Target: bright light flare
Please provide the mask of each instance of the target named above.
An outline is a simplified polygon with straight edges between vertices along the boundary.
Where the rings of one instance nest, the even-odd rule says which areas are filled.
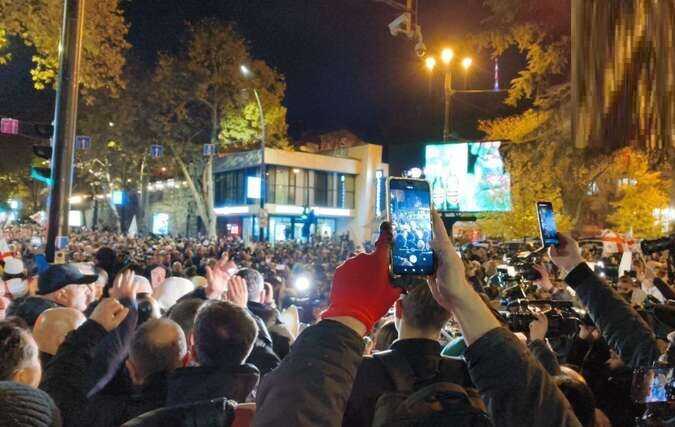
[[[467,70],[471,67],[472,63],[472,58],[468,57],[467,57],[462,60],[462,67],[466,70]]]
[[[436,60],[434,57],[430,56],[425,59],[425,66],[429,71],[433,71],[436,65]]]
[[[442,62],[446,65],[450,63],[454,57],[454,52],[451,48],[446,48],[442,50],[441,54],[441,58]]]
[[[311,286],[311,283],[308,277],[304,276],[299,276],[295,281],[294,285],[297,290],[301,292],[305,292],[309,290]]]

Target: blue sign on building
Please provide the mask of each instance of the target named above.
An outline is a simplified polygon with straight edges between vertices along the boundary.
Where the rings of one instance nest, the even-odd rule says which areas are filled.
[[[152,158],[159,158],[163,156],[163,145],[153,144],[150,148],[150,153]]]
[[[213,144],[204,144],[203,147],[203,155],[206,156],[214,155],[216,152],[215,145]]]
[[[91,148],[91,137],[89,136],[76,136],[75,143],[75,148],[81,150],[87,150]]]

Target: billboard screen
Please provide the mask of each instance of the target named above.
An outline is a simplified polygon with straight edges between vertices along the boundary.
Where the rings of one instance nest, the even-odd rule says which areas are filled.
[[[431,186],[432,201],[439,211],[474,212],[503,212],[511,210],[511,202],[510,179],[509,175],[505,170],[504,163],[499,150],[501,142],[476,142],[427,145],[425,151],[425,175]]]

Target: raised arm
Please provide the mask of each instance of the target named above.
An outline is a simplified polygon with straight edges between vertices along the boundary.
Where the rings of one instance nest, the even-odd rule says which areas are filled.
[[[310,425],[341,426],[343,416],[364,348],[363,336],[390,307],[401,292],[390,285],[388,270],[389,248],[391,234],[388,228],[384,228],[374,253],[362,254],[348,260],[336,269],[331,291],[330,306],[323,316],[323,321],[303,332],[279,367],[264,378],[259,389],[257,401],[257,412],[254,422],[255,426],[306,426]]]
[[[597,276],[588,266],[581,257],[577,243],[570,237],[559,233],[560,246],[550,248],[549,253],[552,261],[559,267],[568,273],[565,279],[568,284],[573,288],[595,324],[601,331],[609,346],[616,350],[627,365],[635,367],[651,365],[659,358],[660,354],[653,331],[634,309],[606,283]]]

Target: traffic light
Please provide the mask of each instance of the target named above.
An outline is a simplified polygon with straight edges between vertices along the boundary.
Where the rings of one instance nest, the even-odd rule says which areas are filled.
[[[52,186],[51,173],[51,168],[47,167],[40,167],[32,166],[31,169],[30,177],[35,180],[43,183],[48,186]],[[33,150],[34,154],[38,157],[45,160],[50,161],[52,156],[52,146],[37,145],[33,145]]]
[[[35,180],[43,183],[48,186],[52,186],[51,173],[51,169],[42,167],[31,167],[31,172],[30,177]]]

